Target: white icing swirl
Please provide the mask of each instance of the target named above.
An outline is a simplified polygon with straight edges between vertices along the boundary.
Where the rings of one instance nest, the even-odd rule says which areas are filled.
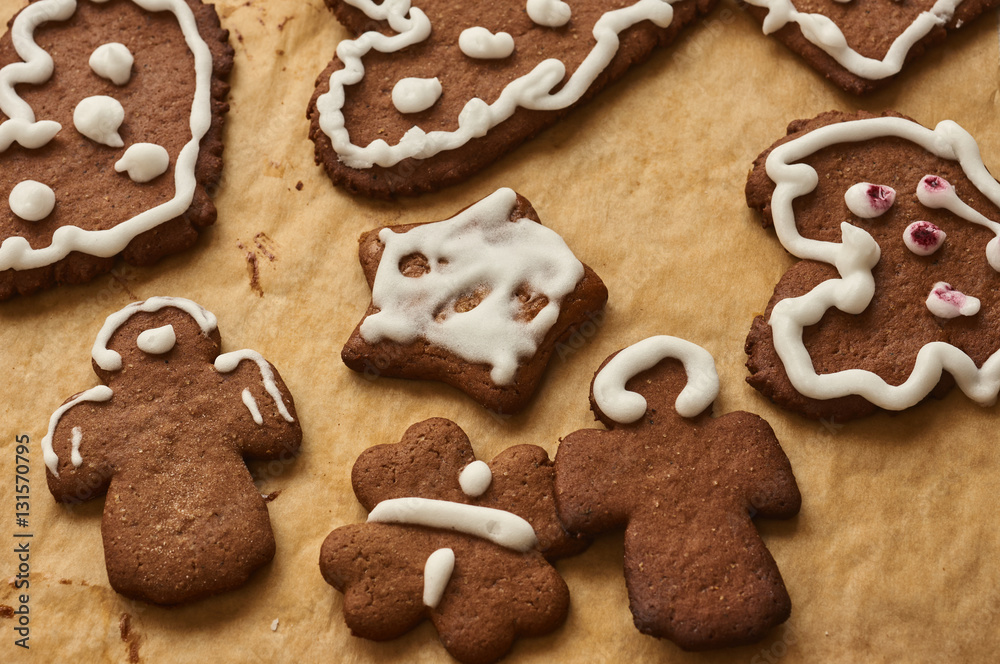
[[[493,33],[483,27],[474,27],[463,30],[459,37],[459,48],[468,57],[478,59],[501,59],[509,57],[513,53],[515,45],[513,38],[509,33],[503,32]]]
[[[137,143],[130,146],[114,166],[117,173],[126,172],[131,180],[137,183],[146,183],[166,172],[169,166],[169,155],[166,149],[159,145],[148,143]]]
[[[561,0],[527,0],[526,6],[526,10],[530,19],[537,24],[546,27],[560,27],[569,22],[572,13],[569,5]]]
[[[491,380],[500,386],[512,382],[521,360],[534,356],[542,339],[558,318],[561,300],[572,291],[584,274],[584,267],[555,232],[529,219],[509,220],[517,199],[514,190],[501,189],[448,220],[420,225],[402,234],[385,227],[379,234],[384,249],[372,288],[373,305],[379,310],[365,319],[360,328],[360,335],[371,344],[386,339],[406,345],[421,338],[472,363],[491,365]],[[517,290],[526,287],[534,294],[548,298],[548,303],[529,321],[520,320]],[[418,253],[427,259],[429,271],[418,278],[405,277],[400,271],[401,260]],[[487,291],[477,306],[467,311],[455,310],[458,300],[485,287]]]
[[[125,112],[119,101],[107,96],[92,96],[81,100],[74,110],[73,118],[75,127],[81,134],[98,143],[116,148],[124,146],[124,142],[118,133],[119,128],[124,120]]]
[[[168,324],[164,326],[143,331],[137,336],[137,345],[139,349],[146,353],[156,355],[167,353],[176,345],[176,335],[173,326]]]
[[[493,477],[492,472],[488,464],[480,460],[476,460],[467,465],[461,472],[459,476],[459,482],[462,489],[465,494],[471,497],[479,497],[488,489],[492,482]]]
[[[481,538],[515,551],[526,552],[537,545],[537,537],[530,523],[515,514],[502,510],[441,500],[413,497],[384,500],[369,513],[368,522],[411,524],[451,530]]]
[[[20,182],[12,188],[8,200],[11,211],[22,220],[33,222],[43,220],[51,214],[54,208],[56,200],[53,190],[45,184],[32,180],[26,180]]]
[[[714,359],[706,350],[695,344],[675,337],[661,335],[647,338],[620,351],[600,371],[593,381],[593,393],[596,404],[605,415],[616,422],[624,424],[632,423],[642,418],[647,409],[647,402],[640,394],[626,390],[625,383],[643,371],[651,369],[664,359],[673,358],[681,361],[687,374],[688,382],[675,400],[675,410],[683,417],[694,417],[708,409],[718,396],[720,385]]]
[[[424,575],[423,603],[430,608],[436,608],[440,602],[455,566],[455,555],[453,550],[449,548],[443,548],[434,551],[428,558],[425,564]]]
[[[134,57],[128,48],[123,44],[116,42],[112,42],[101,45],[94,51],[89,59],[89,64],[94,73],[101,77],[109,80],[119,87],[127,84],[131,77],[131,69],[134,62]]]
[[[858,368],[820,375],[816,373],[802,338],[803,328],[818,323],[828,309],[835,307],[849,314],[859,314],[870,304],[875,288],[872,270],[880,258],[880,247],[868,232],[844,222],[841,243],[814,240],[798,234],[792,202],[816,188],[820,177],[810,165],[797,162],[826,147],[841,143],[855,143],[879,137],[898,137],[911,142],[941,158],[958,161],[968,180],[995,205],[1000,206],[1000,186],[983,164],[976,141],[955,122],[942,121],[933,131],[904,118],[880,117],[832,124],[815,129],[772,150],[766,162],[766,172],[776,186],[771,199],[772,218],[779,240],[788,251],[799,258],[820,261],[837,267],[840,277],[824,281],[803,296],[781,300],[774,306],[769,320],[776,350],[793,385],[802,395],[822,400],[855,394],[886,410],[902,410],[918,403],[937,385],[944,370],[952,374],[958,385],[969,397],[985,406],[994,403],[1000,390],[1000,351],[994,353],[980,367],[959,348],[943,342],[930,342],[918,352],[912,372],[902,384],[890,385],[876,374]],[[997,236],[986,246],[986,259],[997,270],[999,225],[962,202],[957,196],[946,195],[932,199],[965,220],[985,227]]]
[[[392,95],[393,102],[398,111],[405,114],[416,113],[426,110],[435,104],[442,93],[442,87],[438,78],[418,78],[410,77],[399,80],[393,88]]]

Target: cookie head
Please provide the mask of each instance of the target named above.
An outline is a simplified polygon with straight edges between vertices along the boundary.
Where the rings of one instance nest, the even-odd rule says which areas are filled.
[[[975,139],[953,122],[944,121],[932,130],[904,117],[830,114],[792,125],[790,135],[761,155],[747,184],[748,204],[763,211],[765,224],[773,224],[785,249],[803,260],[788,271],[777,286],[764,316],[755,323],[747,342],[749,382],[778,403],[812,417],[850,419],[881,409],[900,410],[914,406],[931,393],[940,395],[955,383],[975,401],[987,406],[996,400],[994,357],[1000,346],[997,288],[1000,282],[1000,187],[983,165]]]

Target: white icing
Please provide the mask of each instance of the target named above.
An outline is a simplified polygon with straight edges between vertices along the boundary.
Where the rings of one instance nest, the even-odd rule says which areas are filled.
[[[442,93],[442,87],[438,78],[415,78],[411,77],[399,80],[393,88],[392,95],[393,102],[398,111],[405,114],[416,113],[426,110],[435,104]]]
[[[34,222],[42,220],[51,214],[55,205],[55,195],[52,189],[45,184],[32,180],[26,180],[20,182],[12,188],[8,200],[11,211],[22,220]]]
[[[569,5],[561,0],[527,0],[526,7],[529,18],[536,24],[546,27],[559,27],[565,25],[570,19],[572,11]]]
[[[82,464],[83,460],[79,450],[82,439],[82,431],[80,427],[73,427],[71,434],[71,462],[75,468],[79,468]]]
[[[969,181],[994,204],[1000,206],[1000,187],[983,164],[975,139],[953,121],[941,121],[933,131],[903,118],[885,117],[837,123],[815,129],[772,150],[766,162],[767,174],[776,185],[771,201],[772,216],[778,238],[788,251],[799,258],[819,261],[835,266],[840,276],[823,282],[801,297],[783,299],[775,305],[769,320],[776,350],[796,391],[811,398],[830,399],[856,393],[883,409],[902,410],[918,403],[934,388],[945,370],[953,375],[959,387],[972,399],[986,406],[995,402],[1000,386],[1000,351],[993,353],[980,368],[961,350],[944,342],[931,342],[919,350],[911,375],[901,385],[889,385],[878,375],[857,368],[818,376],[802,340],[803,329],[818,322],[829,308],[835,307],[849,314],[861,314],[871,301],[875,287],[872,270],[881,256],[878,244],[866,231],[847,223],[841,224],[842,243],[828,242],[802,237],[796,228],[793,200],[814,190],[820,178],[813,167],[799,161],[827,146],[889,136],[906,139],[941,158],[958,161]],[[944,201],[949,210],[967,221],[984,226],[996,235],[986,247],[986,256],[995,270],[1000,226],[954,197],[943,196],[935,200]]]
[[[108,317],[99,332],[92,348],[92,359],[104,371],[116,371],[122,368],[122,358],[118,352],[108,349],[107,345],[114,333],[134,314],[140,312],[152,313],[168,307],[172,307],[182,310],[194,319],[205,335],[217,328],[217,320],[215,316],[196,303],[183,298],[165,297],[152,297],[143,302],[132,303]]]
[[[169,166],[169,155],[166,149],[159,145],[148,143],[137,143],[130,146],[114,166],[117,173],[126,172],[131,180],[137,183],[146,183],[166,172]]]
[[[517,200],[514,190],[501,189],[448,220],[421,225],[401,234],[384,228],[378,236],[385,246],[372,289],[373,304],[379,311],[365,319],[360,328],[361,337],[373,344],[385,339],[407,345],[421,338],[468,361],[491,366],[491,378],[497,385],[510,384],[521,361],[534,355],[543,337],[557,320],[561,301],[583,277],[584,268],[556,232],[528,219],[508,220]],[[531,292],[548,297],[548,304],[528,323],[518,319],[520,303],[514,292],[526,284]],[[402,258],[415,254],[424,255],[431,271],[418,278],[404,276],[399,270]],[[490,290],[476,308],[461,313],[454,310],[456,300],[484,286]]]
[[[190,118],[191,139],[184,145],[176,159],[174,173],[174,198],[108,229],[88,231],[74,226],[59,227],[54,233],[48,246],[33,249],[24,237],[8,237],[0,246],[0,271],[12,268],[22,270],[46,266],[77,250],[100,258],[117,255],[136,236],[182,214],[191,206],[196,186],[195,168],[201,140],[211,125],[211,94],[212,60],[211,51],[199,34],[192,10],[184,0],[130,0],[138,6],[152,12],[169,11],[176,17],[186,43],[194,58],[195,89]],[[10,64],[0,69],[0,110],[12,119],[0,125],[0,150],[14,140],[27,147],[41,147],[59,130],[58,123],[34,124],[34,112],[16,93],[13,86],[18,83],[44,83],[52,75],[52,59],[32,40],[35,26],[48,20],[68,20],[76,9],[75,0],[38,0],[20,13],[11,29],[16,51],[24,62]]]
[[[510,56],[514,50],[514,39],[509,33],[503,32],[493,33],[483,27],[472,27],[464,30],[459,37],[459,46],[463,54],[471,58],[482,59],[502,59]]]
[[[81,100],[74,110],[73,118],[76,129],[86,137],[98,143],[117,148],[123,147],[124,143],[118,132],[125,115],[122,105],[116,99],[106,96],[92,96]]]
[[[28,149],[36,149],[48,143],[61,128],[61,124],[51,121],[36,121],[33,109],[17,94],[15,85],[24,84],[39,85],[51,78],[54,67],[53,59],[34,42],[34,31],[40,24],[55,20],[61,21],[70,18],[76,10],[76,0],[44,0],[29,5],[19,13],[10,28],[12,43],[21,62],[12,63],[0,68],[0,109],[9,119],[0,124],[0,152],[5,151],[15,142]]]
[[[883,215],[893,204],[896,196],[895,190],[891,187],[863,182],[851,186],[845,193],[845,202],[852,213],[859,218],[868,219]]]
[[[428,558],[425,564],[424,575],[423,603],[430,608],[436,608],[439,604],[454,569],[455,561],[454,551],[449,548],[443,548],[434,551]]]
[[[56,428],[62,416],[71,408],[82,402],[105,402],[111,399],[113,392],[108,386],[99,385],[78,394],[62,405],[54,412],[50,418],[47,433],[42,439],[43,459],[47,468],[55,477],[59,477],[58,468],[59,458],[54,451],[52,439]],[[77,443],[77,455],[79,444]],[[73,437],[77,437],[74,432]]]
[[[903,234],[903,240],[906,247],[915,254],[922,256],[928,256],[937,251],[946,239],[947,234],[934,224],[926,221],[915,221],[907,226]]]
[[[971,316],[977,314],[980,309],[980,301],[976,298],[966,295],[955,289],[949,284],[945,282],[937,282],[932,289],[926,301],[926,305],[930,312],[936,316],[949,319],[961,316]]]
[[[929,11],[922,12],[914,20],[893,42],[882,60],[864,56],[849,45],[842,31],[830,18],[818,13],[807,13],[796,11],[792,0],[746,0],[749,4],[769,9],[762,26],[764,34],[771,34],[789,23],[796,23],[807,40],[824,51],[850,72],[864,79],[877,80],[894,75],[900,71],[910,50],[935,27],[944,25],[950,20],[961,0],[938,0]]]
[[[488,464],[480,460],[476,460],[466,466],[461,472],[459,478],[459,482],[462,489],[465,494],[471,497],[479,497],[488,489],[492,482],[493,477],[492,472]]]
[[[131,78],[131,70],[134,60],[132,53],[125,45],[117,42],[111,42],[99,46],[92,54],[89,60],[89,64],[94,73],[101,77],[109,80],[118,86],[125,86]]]
[[[169,352],[176,345],[176,335],[173,326],[168,324],[164,326],[143,331],[137,336],[137,347],[145,353],[157,355]]]
[[[281,393],[275,381],[273,372],[268,362],[258,352],[248,349],[245,349],[218,355],[214,364],[216,370],[221,373],[229,373],[235,370],[241,361],[248,360],[255,362],[259,369],[265,390],[273,399],[280,414],[287,422],[293,422],[294,420],[284,403]]]
[[[263,418],[260,412],[255,399],[249,389],[250,388],[245,388],[242,392],[241,397],[244,404],[250,413],[253,420],[257,425],[263,425]]]
[[[507,511],[440,500],[413,497],[384,500],[369,513],[368,522],[411,524],[451,530],[478,537],[515,551],[526,552],[538,544],[532,525],[521,517]]]
[[[510,117],[518,107],[536,110],[558,110],[566,108],[578,101],[618,52],[619,33],[647,19],[659,27],[668,27],[673,17],[672,0],[638,0],[630,6],[603,14],[592,30],[596,44],[575,72],[567,80],[565,64],[556,59],[548,59],[538,64],[533,70],[508,84],[491,105],[476,97],[466,103],[458,118],[458,130],[425,132],[414,126],[394,146],[379,138],[366,146],[353,145],[342,114],[346,86],[357,84],[365,74],[362,58],[369,52],[393,53],[426,40],[431,31],[430,21],[418,7],[411,7],[410,0],[389,0],[377,5],[371,0],[345,0],[374,20],[387,20],[395,35],[386,35],[376,30],[365,32],[356,39],[340,41],[336,54],[345,66],[331,74],[329,91],[317,99],[321,127],[343,163],[354,168],[369,168],[376,164],[388,168],[409,157],[424,158],[463,146],[473,138],[484,136],[490,129]],[[566,82],[555,93],[551,92],[560,82]]]
[[[714,360],[710,353],[696,344],[675,337],[660,335],[645,339],[624,349],[614,356],[595,377],[593,385],[594,399],[600,409],[606,416],[619,423],[626,424],[639,420],[646,413],[647,401],[639,394],[625,389],[626,382],[643,371],[650,369],[666,358],[673,358],[682,361],[688,380],[675,402],[676,411],[683,417],[694,417],[709,408],[719,394],[719,380]]]

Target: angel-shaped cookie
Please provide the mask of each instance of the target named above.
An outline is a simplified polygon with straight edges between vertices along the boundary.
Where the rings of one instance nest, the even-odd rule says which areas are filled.
[[[556,518],[551,464],[544,449],[529,445],[512,446],[488,463],[476,460],[468,437],[454,422],[436,417],[410,426],[398,444],[375,446],[360,455],[352,471],[352,483],[359,501],[370,513],[367,523],[338,527],[323,542],[319,566],[326,581],[344,594],[344,617],[353,634],[373,640],[388,640],[402,635],[427,618],[433,623],[445,648],[454,658],[467,663],[493,662],[506,654],[517,637],[542,635],[558,628],[567,615],[569,596],[566,584],[548,561],[580,552],[588,541],[569,535]]]
[[[669,44],[685,26],[712,9],[716,0],[647,0],[567,2],[560,0],[508,0],[470,4],[441,0],[325,0],[340,21],[358,37],[339,43],[334,61],[321,73],[308,112],[317,160],[336,184],[363,195],[382,197],[435,190],[464,179],[551,124],[625,73],[630,66],[647,58],[657,45]]]
[[[752,413],[734,412],[712,419],[710,410],[719,388],[714,359],[702,348],[671,336],[650,337],[611,356],[596,374],[591,389],[591,408],[608,430],[586,429],[569,434],[560,443],[555,459],[557,504],[560,518],[571,531],[591,535],[625,527],[625,577],[635,626],[644,633],[672,640],[685,649],[698,650],[755,642],[790,615],[790,602],[777,566],[754,527],[752,517],[789,519],[799,511],[800,496],[789,462],[767,422]]]
[[[147,265],[193,246],[201,228],[214,223],[217,213],[208,193],[221,174],[222,129],[233,51],[213,7],[198,0],[39,0],[22,9],[0,42],[0,300],[62,283],[82,283],[110,270],[117,255],[133,265]]]
[[[242,350],[220,354],[220,338],[214,315],[187,299],[159,297],[131,304],[107,319],[93,346],[93,366],[102,383],[70,398],[52,414],[42,443],[49,487],[57,502],[85,501],[107,493],[101,529],[110,586],[123,595],[160,604],[177,604],[235,588],[274,556],[275,546],[266,506],[243,460],[290,459],[299,449],[301,434],[292,398],[275,368],[254,350]]]
[[[995,403],[1000,385],[1000,187],[984,165],[976,140],[954,122],[944,120],[932,130],[902,116],[829,112],[810,120],[792,122],[788,134],[756,159],[746,187],[748,206],[762,211],[765,225],[773,225],[782,246],[799,259],[781,278],[763,316],[757,316],[746,341],[750,384],[780,405],[810,417],[843,420],[860,417],[878,409],[904,410],[932,394],[941,395],[954,384],[982,406]]]

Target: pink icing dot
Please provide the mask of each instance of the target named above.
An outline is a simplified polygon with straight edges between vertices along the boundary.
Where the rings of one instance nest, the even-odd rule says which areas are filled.
[[[951,187],[950,183],[940,176],[932,175],[926,175],[921,181],[921,185],[929,192],[936,193],[946,191]]]
[[[894,203],[896,196],[896,192],[892,187],[864,182],[860,182],[848,188],[844,195],[845,202],[849,210],[856,216],[863,219],[872,219],[885,213]]]
[[[866,192],[872,208],[879,211],[884,211],[893,205],[895,199],[896,193],[892,188],[873,184],[868,187]]]
[[[903,236],[904,243],[911,252],[924,256],[934,253],[944,242],[946,235],[941,229],[931,222],[923,221],[917,221],[910,224],[905,230]]]
[[[955,289],[949,284],[945,282],[937,282],[934,286],[926,301],[926,305],[933,315],[944,318],[954,318],[958,316],[970,316],[978,313],[981,303],[977,298],[969,296]]]

